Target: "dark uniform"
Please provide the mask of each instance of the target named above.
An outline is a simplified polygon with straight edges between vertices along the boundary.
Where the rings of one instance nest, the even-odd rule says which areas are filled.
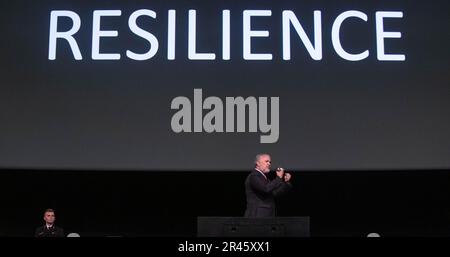
[[[48,228],[47,227],[45,224],[44,226],[37,228],[35,232],[35,237],[64,237],[64,230],[54,225]]]

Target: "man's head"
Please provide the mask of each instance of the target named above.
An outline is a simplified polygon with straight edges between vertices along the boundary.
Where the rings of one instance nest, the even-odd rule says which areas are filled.
[[[44,217],[43,217],[46,223],[46,224],[51,225],[53,225],[55,221],[55,213],[53,209],[46,209],[44,213]]]
[[[270,172],[271,164],[271,158],[269,154],[262,153],[264,154],[260,154],[256,155],[255,160],[255,168],[259,170],[264,173],[268,173]]]

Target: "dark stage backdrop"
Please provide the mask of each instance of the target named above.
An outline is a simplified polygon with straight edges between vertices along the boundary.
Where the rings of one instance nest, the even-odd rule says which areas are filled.
[[[0,166],[6,168],[39,168],[99,170],[238,171],[250,168],[253,156],[259,151],[272,153],[276,165],[295,170],[383,170],[450,168],[450,132],[449,43],[448,1],[152,1],[66,1],[30,1],[2,1],[0,7]],[[272,119],[274,143],[260,143],[261,136],[268,134],[262,131],[262,110],[258,108],[256,132],[251,132],[248,123],[244,132],[208,133],[201,126],[199,133],[175,132],[170,122],[178,110],[171,108],[171,102],[178,96],[188,97],[194,108],[194,88],[202,89],[203,97],[215,96],[225,103],[225,97],[269,97],[269,112],[274,109],[270,97],[279,97],[278,128]],[[352,10],[360,16],[344,19],[333,44],[332,30],[338,16]],[[156,18],[139,16],[132,31],[128,18],[138,9],[154,10]],[[288,27],[292,40],[283,39],[283,10],[291,10],[293,15]],[[228,24],[222,10],[230,10],[229,41],[223,42],[223,24]],[[79,54],[66,38],[56,38],[54,33],[69,33],[71,29]],[[196,10],[196,35],[188,23],[189,9]],[[215,60],[196,60],[193,53],[215,53]],[[272,53],[272,60],[253,60],[250,54]],[[304,42],[311,41],[309,52],[298,35],[300,25],[305,31]],[[348,54],[369,54],[353,57],[362,60],[352,61],[344,55],[337,41]],[[71,15],[61,14],[51,22],[51,12],[59,10],[70,11]],[[175,10],[174,23],[176,30],[170,30],[169,10]],[[189,57],[189,35],[196,37],[196,44]],[[147,60],[138,61],[128,57],[127,50],[139,55]],[[314,10],[321,11],[321,27],[314,19]],[[377,20],[377,11],[389,11],[389,15]],[[382,56],[382,42],[385,54],[396,55],[397,61]],[[244,56],[246,41],[251,41],[251,50]],[[107,53],[120,55],[120,61],[110,56],[97,57]],[[246,26],[244,20],[251,14],[251,26]],[[193,130],[195,112],[191,110],[191,126]],[[97,10],[117,10],[108,15]],[[291,49],[290,61],[284,52]],[[267,10],[252,13],[243,10]],[[321,40],[313,40],[316,31]],[[99,54],[94,48],[98,42]]]
[[[67,171],[3,170],[0,174],[0,200],[2,204],[0,215],[0,236],[32,236],[36,227],[42,225],[42,213],[45,208],[56,208],[57,223],[68,232],[76,232],[84,236],[196,236],[196,216],[243,216],[245,205],[244,180],[248,172],[129,172]],[[294,172],[294,191],[278,202],[279,216],[311,216],[311,235],[315,237],[326,236],[350,236],[363,237],[373,231],[385,236],[450,236],[450,171],[443,171],[417,170],[419,171],[388,171],[366,172],[359,171],[325,172]]]

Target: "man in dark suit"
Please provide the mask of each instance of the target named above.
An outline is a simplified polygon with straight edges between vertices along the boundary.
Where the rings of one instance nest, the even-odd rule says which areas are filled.
[[[62,228],[55,226],[55,219],[56,219],[54,210],[52,209],[47,209],[44,213],[44,215],[45,225],[36,229],[35,233],[35,237],[64,237],[64,231]]]
[[[266,217],[275,217],[276,213],[275,197],[279,196],[287,192],[292,186],[290,182],[291,174],[284,172],[284,169],[278,168],[276,172],[276,178],[272,180],[267,179],[267,175],[270,171],[271,165],[271,157],[267,154],[258,154],[255,159],[255,168],[247,177],[245,183],[247,206],[245,213],[245,217],[261,218]]]

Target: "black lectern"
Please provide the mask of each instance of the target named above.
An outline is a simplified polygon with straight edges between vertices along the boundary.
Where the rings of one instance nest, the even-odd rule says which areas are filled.
[[[197,236],[200,237],[310,237],[310,217],[286,217],[264,218],[225,217],[197,217]]]

